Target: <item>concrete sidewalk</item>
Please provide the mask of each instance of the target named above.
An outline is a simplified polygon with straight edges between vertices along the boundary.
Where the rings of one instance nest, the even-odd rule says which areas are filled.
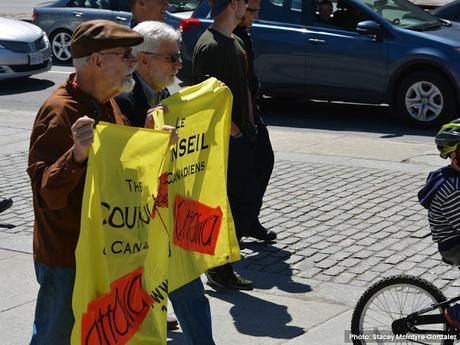
[[[440,261],[435,247],[427,236],[429,232],[425,211],[417,204],[416,193],[425,180],[427,172],[445,162],[438,158],[434,145],[404,138],[387,140],[366,135],[295,131],[279,127],[270,127],[273,144],[276,151],[276,166],[265,200],[261,218],[264,224],[278,233],[278,241],[271,245],[245,240],[242,245],[243,260],[236,265],[238,272],[254,281],[256,290],[248,292],[205,290],[211,302],[215,338],[218,345],[243,344],[335,345],[344,344],[344,331],[349,329],[352,309],[360,294],[373,282],[384,276],[401,273],[414,274],[430,280],[445,291],[447,295],[460,293],[455,280],[459,274]],[[14,198],[14,206],[0,215],[0,323],[1,345],[27,344],[30,335],[37,289],[31,253],[33,219],[29,181],[25,171],[27,160],[27,140],[33,114],[24,114],[20,121],[6,115],[0,127],[0,145],[0,196]],[[169,344],[184,344],[180,330],[169,333]],[[323,142],[329,143],[326,149]]]
[[[257,345],[268,344],[315,344],[322,345],[343,343],[343,326],[349,324],[351,312],[351,301],[359,295],[359,289],[346,289],[341,285],[279,275],[258,273],[253,271],[239,270],[241,274],[254,280],[257,289],[249,292],[227,291],[216,291],[206,287],[206,292],[211,302],[215,338],[216,344],[231,344],[235,343]],[[0,332],[2,336],[1,345],[20,345],[27,344],[30,337],[37,290],[31,254],[1,249],[0,254],[0,269],[2,273],[0,303]],[[169,344],[185,344],[180,330],[168,332]],[[349,301],[337,299],[338,296],[345,296]]]

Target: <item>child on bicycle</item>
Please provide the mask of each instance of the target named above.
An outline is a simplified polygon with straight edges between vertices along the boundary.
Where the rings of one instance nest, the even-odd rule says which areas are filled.
[[[428,210],[428,218],[433,241],[437,243],[439,252],[444,259],[450,262],[454,265],[460,265],[460,157],[460,119],[457,119],[444,125],[435,137],[435,142],[442,158],[450,158],[450,164],[435,171],[430,172],[425,185],[418,193],[419,202]],[[460,305],[455,304],[445,310],[445,316],[451,325],[460,330]]]

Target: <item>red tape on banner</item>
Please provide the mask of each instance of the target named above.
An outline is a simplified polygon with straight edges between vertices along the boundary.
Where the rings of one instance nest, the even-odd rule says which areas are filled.
[[[145,268],[142,267],[111,283],[111,291],[105,294],[88,304],[87,312],[82,315],[82,330],[81,345],[106,345],[113,344],[122,345],[127,343],[137,331],[149,312],[154,301],[144,289],[142,285],[142,275]]]
[[[174,244],[185,249],[211,255],[214,255],[215,248],[220,230],[222,221],[222,212],[220,207],[213,208],[194,200],[184,198],[176,194],[175,205]]]
[[[168,207],[168,187],[167,176],[167,172],[165,172],[159,177],[160,183],[158,193],[156,199],[153,195],[154,203],[154,205],[151,212],[151,218],[154,219],[156,215],[157,207],[166,208]]]

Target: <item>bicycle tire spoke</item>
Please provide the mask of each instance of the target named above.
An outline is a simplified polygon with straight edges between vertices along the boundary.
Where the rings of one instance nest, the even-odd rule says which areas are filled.
[[[410,282],[398,282],[376,289],[370,296],[363,308],[360,319],[360,332],[366,333],[371,332],[375,334],[392,334],[393,321],[404,318],[413,313],[429,307],[439,301],[428,285],[428,290],[424,285],[412,284]],[[435,342],[431,341],[427,343],[428,339],[424,338],[402,338],[404,339],[382,340],[377,340],[378,345],[402,344],[400,345],[421,344],[429,345],[436,344],[443,344],[442,340]],[[440,330],[446,330],[446,325],[435,323],[429,325],[425,324],[417,325],[417,328],[427,330],[433,329]],[[424,314],[426,315],[438,315],[441,309],[435,309]],[[403,334],[416,336],[407,329]],[[362,343],[367,344],[364,340]]]
[[[404,316],[402,315],[405,314],[405,309],[406,303],[407,303],[410,296],[410,293],[403,293],[402,295],[404,296],[404,300],[401,301],[402,303],[401,307],[399,311],[400,314],[399,315],[400,318]],[[408,287],[407,290],[409,291]],[[404,290],[404,289],[405,288],[401,289]]]
[[[368,318],[370,318],[374,320],[380,325],[384,327],[385,327],[388,325],[376,319],[369,315]],[[372,328],[370,327],[365,327],[368,328]],[[377,326],[376,324],[375,326]]]
[[[374,305],[375,307],[381,310],[383,314],[386,314],[390,316],[391,319],[391,312],[387,303],[384,304],[384,303],[378,299],[374,300],[380,304],[374,303]]]

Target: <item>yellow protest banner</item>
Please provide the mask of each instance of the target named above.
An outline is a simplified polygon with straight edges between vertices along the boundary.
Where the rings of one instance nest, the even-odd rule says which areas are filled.
[[[159,177],[169,145],[170,134],[164,132],[120,126],[100,122],[95,129],[95,140],[89,155],[83,202],[81,230],[76,252],[77,268],[72,302],[75,320],[71,343],[88,345],[111,344],[166,344],[166,317],[168,282],[168,235],[165,228],[154,225],[150,218],[154,208],[154,199],[158,193]]]
[[[164,114],[160,109],[154,113],[155,126],[159,128],[165,124],[177,127],[179,137],[178,143],[171,149],[169,157],[170,162],[162,176],[164,187],[168,189],[168,208],[158,208],[161,219],[167,224],[171,241],[171,257],[169,263],[169,287],[172,291],[197,277],[207,269],[240,259],[239,247],[227,197],[226,183],[228,150],[231,121],[232,95],[229,89],[213,77],[201,83],[184,89],[161,102],[170,110]]]
[[[165,132],[99,123],[95,130],[95,140],[90,152],[86,177],[81,220],[81,230],[76,252],[77,269],[72,303],[75,319],[71,345],[166,344],[166,330],[167,294],[197,277],[209,268],[239,260],[239,249],[226,191],[227,162],[232,94],[213,77],[200,84],[184,89],[163,102],[169,109],[167,115],[158,110],[155,114],[156,126],[168,124],[178,127],[179,141],[174,147],[169,147],[170,134]]]

